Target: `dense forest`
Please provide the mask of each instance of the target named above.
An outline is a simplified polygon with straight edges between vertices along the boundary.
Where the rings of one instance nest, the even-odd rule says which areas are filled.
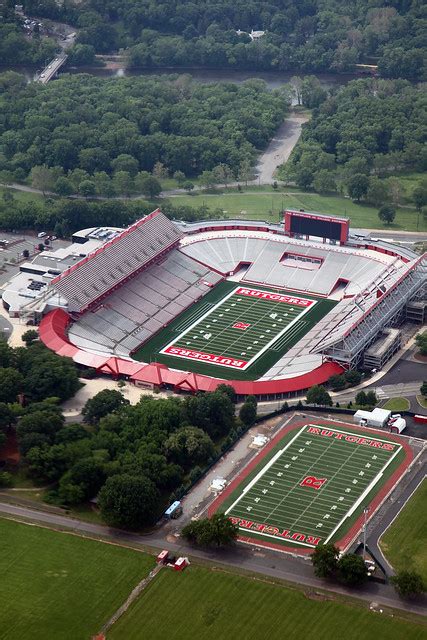
[[[382,77],[425,78],[425,4],[419,0],[356,0],[346,3],[338,0],[254,0],[247,2],[240,0],[197,1],[167,0],[87,0],[58,3],[54,0],[24,0],[24,7],[31,14],[72,23],[79,29],[78,42],[94,46],[98,53],[105,53],[124,48],[130,48],[129,65],[150,67],[173,66],[200,66],[260,70],[344,71],[353,69],[355,63],[377,63]],[[248,34],[253,30],[265,30],[265,35],[253,42]]]
[[[71,181],[71,192],[77,192],[81,183],[90,188],[80,191],[84,195],[94,195],[98,184],[98,192],[110,195],[108,187],[111,183],[116,192],[126,194],[133,189],[135,182],[141,181],[140,192],[156,195],[151,178],[147,188],[147,173],[156,168],[161,173],[172,175],[177,172],[183,178],[197,175],[223,164],[233,176],[252,163],[258,150],[266,145],[283,119],[287,109],[286,95],[279,91],[268,91],[262,80],[249,80],[241,85],[225,84],[204,85],[192,82],[190,77],[100,79],[87,75],[65,76],[47,85],[27,84],[24,78],[12,72],[0,74],[0,171],[5,182],[9,179],[23,181],[38,167],[37,175],[44,173],[42,167],[56,169],[56,179]]]
[[[304,126],[301,138],[294,150],[289,161],[280,173],[281,177],[305,189],[312,188],[320,192],[333,192],[345,186],[351,196],[358,200],[364,196],[376,206],[392,198],[399,205],[399,184],[391,175],[407,170],[421,172],[427,170],[427,123],[426,116],[427,98],[423,87],[417,87],[404,80],[384,80],[366,79],[351,82],[329,97],[324,96],[313,112],[312,119]],[[304,84],[301,85],[302,98],[304,102]],[[307,100],[312,96],[308,90]]]
[[[24,334],[28,347],[12,348],[0,339],[0,447],[11,429],[15,427],[22,460],[22,471],[35,481],[51,487],[46,499],[55,504],[72,505],[83,503],[98,496],[102,516],[109,524],[136,529],[153,523],[172,500],[183,495],[189,486],[200,477],[204,468],[232,444],[245,427],[253,424],[256,416],[256,400],[251,396],[244,405],[239,418],[235,418],[234,389],[221,384],[215,392],[181,398],[158,399],[143,395],[138,404],[132,407],[119,390],[104,390],[92,397],[83,408],[84,424],[65,423],[59,403],[75,394],[80,385],[74,363],[51,352],[36,340],[37,332],[31,330]],[[0,475],[0,487],[13,483],[13,475],[3,471]]]

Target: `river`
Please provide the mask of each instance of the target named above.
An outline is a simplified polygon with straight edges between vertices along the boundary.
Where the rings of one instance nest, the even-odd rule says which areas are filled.
[[[178,74],[190,74],[195,81],[209,84],[221,82],[241,83],[252,78],[263,79],[271,90],[289,83],[291,78],[296,75],[304,78],[307,74],[300,72],[273,72],[208,69],[181,68],[141,69],[128,70],[119,63],[115,63],[114,68],[91,67],[87,68],[64,68],[60,73],[88,73],[97,77],[110,78],[148,76]],[[339,87],[360,76],[353,74],[315,74],[324,88]],[[13,70],[24,75],[30,83],[34,79],[38,70],[30,66],[17,65],[12,67],[0,66],[0,71]]]

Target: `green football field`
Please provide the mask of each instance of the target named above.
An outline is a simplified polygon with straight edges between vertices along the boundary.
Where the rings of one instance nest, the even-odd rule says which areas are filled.
[[[87,640],[97,633],[127,597],[132,589],[148,574],[155,564],[154,558],[137,551],[68,534],[28,525],[0,518],[0,639],[5,640]]]
[[[267,542],[314,548],[320,544],[338,540],[350,527],[363,509],[377,492],[404,457],[403,447],[398,443],[387,439],[386,434],[377,437],[348,429],[306,425],[287,434],[287,439],[280,440],[271,452],[257,461],[251,471],[225,499],[219,510],[224,511],[239,527],[241,534]]]
[[[221,283],[198,303],[182,314],[156,336],[143,345],[133,356],[137,360],[161,362],[175,368],[231,379],[256,379],[262,375],[327,313],[334,307],[335,301],[257,286],[244,286],[240,283],[228,281]]]

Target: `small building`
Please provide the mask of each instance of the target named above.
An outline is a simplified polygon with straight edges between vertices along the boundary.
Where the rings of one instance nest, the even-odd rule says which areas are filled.
[[[190,563],[188,558],[186,557],[179,557],[175,562],[174,566],[174,570],[179,571],[183,571]]]
[[[182,513],[182,506],[180,501],[174,501],[165,512],[164,515],[167,519],[175,519],[179,517]]]
[[[169,556],[169,551],[167,550],[162,550],[158,555],[156,559],[156,562],[159,564],[165,564],[168,562]]]
[[[358,410],[353,417],[353,421],[361,426],[367,426],[379,428],[382,428],[386,426],[391,416],[391,411],[378,408],[376,408],[372,411]]]
[[[395,414],[397,415],[392,415],[392,416],[388,422],[388,426],[390,430],[390,432],[395,433],[402,433],[403,431],[406,427],[406,420],[402,418],[400,414]]]

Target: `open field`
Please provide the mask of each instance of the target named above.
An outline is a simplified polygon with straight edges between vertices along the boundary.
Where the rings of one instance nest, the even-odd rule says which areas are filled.
[[[350,199],[339,196],[324,196],[314,193],[299,193],[290,188],[291,193],[285,192],[245,191],[240,193],[235,191],[221,192],[214,194],[205,193],[190,195],[178,195],[170,197],[170,201],[174,204],[183,204],[193,206],[205,205],[212,209],[219,208],[230,218],[236,217],[246,219],[263,219],[268,221],[277,222],[281,220],[281,211],[286,208],[295,209],[303,209],[322,213],[349,217],[353,228],[364,228],[417,231],[417,212],[413,209],[398,209],[394,223],[390,225],[383,225],[378,217],[378,209],[368,205],[354,203]],[[419,220],[419,231],[427,231],[427,219],[421,214]]]
[[[201,300],[180,315],[133,354],[135,359],[147,362],[157,361],[178,369],[182,369],[226,379],[256,379],[264,373],[327,313],[336,305],[335,301],[311,297],[297,296],[284,290],[273,291],[265,287],[240,287],[236,282],[226,281],[220,283]],[[309,307],[273,300],[267,300],[245,295],[237,296],[234,292],[242,289],[272,294],[277,298],[279,294],[293,300],[309,300]]]
[[[0,518],[0,602],[0,637],[4,640],[21,640],[28,637],[34,640],[88,640],[116,610],[134,587],[154,567],[154,559],[149,556],[132,550],[16,522]]]
[[[427,479],[425,479],[404,507],[396,519],[381,538],[380,545],[384,554],[395,570],[412,568],[421,573],[427,583]]]
[[[396,397],[394,398],[390,398],[381,408],[386,409],[392,411],[402,411],[409,410],[410,406],[409,400],[405,398]]]
[[[405,458],[404,449],[398,441],[377,435],[373,432],[363,433],[352,427],[307,425],[299,423],[284,430],[253,460],[212,505],[211,510],[225,512],[239,527],[240,535],[268,547],[303,547],[307,551],[321,544],[340,541],[346,536],[365,506],[371,502]]]
[[[198,567],[191,566],[182,573],[163,570],[125,614],[112,628],[107,640],[142,640],[147,637],[153,640],[188,640],[193,637],[202,640],[224,640],[232,635],[249,640],[264,638],[271,640],[303,640],[311,638],[318,640],[337,640],[345,636],[346,640],[421,640],[425,634],[425,626],[370,612],[365,608],[344,604],[319,597],[311,600],[303,593],[260,579],[248,578]]]

